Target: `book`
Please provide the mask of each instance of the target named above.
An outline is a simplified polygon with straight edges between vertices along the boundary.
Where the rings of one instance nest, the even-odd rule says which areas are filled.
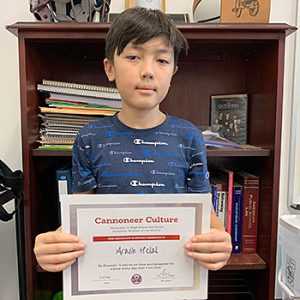
[[[259,196],[259,177],[255,175],[242,171],[235,173],[235,180],[243,186],[243,204],[242,227],[242,253],[256,253],[257,245],[258,216]]]
[[[232,228],[231,232],[232,246],[232,253],[240,253],[242,248],[242,230],[243,200],[243,186],[235,181],[234,180],[233,189],[232,210]]]
[[[229,140],[239,144],[247,144],[247,125],[248,103],[248,98],[247,94],[233,94],[229,95],[211,95],[210,120],[210,124],[212,131],[218,132],[221,136]]]
[[[54,86],[50,85],[38,84],[37,86],[37,90],[40,91],[58,94],[71,95],[82,96],[95,98],[106,99],[110,99],[121,100],[121,97],[119,93],[105,92],[106,91],[91,90],[72,88],[60,86]],[[51,96],[51,98],[55,98],[53,97]]]
[[[62,181],[66,181],[67,183],[67,192],[68,194],[72,194],[72,168],[68,166],[64,166],[56,170],[56,178],[57,182]]]
[[[72,150],[73,146],[74,145],[41,145],[37,148],[40,150],[50,150],[54,151],[52,150],[61,151]]]
[[[43,79],[42,82],[43,86],[44,85],[59,87],[63,87],[67,88],[84,90],[97,91],[112,93],[118,93],[118,89],[116,88],[102,86],[86,84],[78,83],[74,83],[61,81],[57,81],[53,80]]]
[[[212,198],[212,203],[214,210],[216,214],[217,215],[218,215],[217,206],[217,186],[216,184],[211,182]]]
[[[226,207],[226,217],[225,228],[227,232],[231,234],[232,226],[232,206],[233,186],[233,171],[225,169],[213,169],[212,172],[213,176],[217,177],[225,183],[226,183],[227,198]]]
[[[40,107],[40,111],[43,113],[49,113],[70,114],[75,115],[73,114],[84,115],[97,115],[110,116],[115,114],[116,113],[115,111],[107,110],[100,108],[85,108],[79,107],[81,108],[75,107],[58,107],[54,108],[48,107]]]
[[[105,107],[112,108],[120,109],[122,107],[122,103],[121,100],[107,99],[98,98],[81,96],[70,95],[53,93],[49,93],[49,97],[46,97],[46,104],[52,105],[55,104],[56,106],[61,104],[66,105],[89,105],[90,107],[93,105]]]
[[[226,227],[227,219],[227,214],[226,216],[227,208],[227,181],[223,179],[219,178],[215,176],[211,176],[211,183],[213,187],[216,191],[215,192],[215,199],[213,199],[213,203],[215,210],[216,214],[224,226],[225,227]]]
[[[87,124],[92,121],[96,121],[104,117],[101,115],[84,115],[72,114],[45,112],[49,110],[49,108],[41,108],[42,113],[39,115],[41,119],[40,133],[38,141],[41,145],[39,148],[41,150],[67,150],[71,149],[78,131]]]

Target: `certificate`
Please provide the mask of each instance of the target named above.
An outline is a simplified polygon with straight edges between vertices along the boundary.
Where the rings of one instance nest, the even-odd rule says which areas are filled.
[[[193,259],[186,256],[184,245],[193,235],[209,231],[211,194],[171,194],[133,195],[82,195],[61,195],[62,219],[63,231],[77,235],[86,245],[86,252],[71,267],[66,269],[63,274],[64,286],[64,299],[126,299],[144,299],[166,300],[177,299],[207,299],[207,270],[199,266]]]

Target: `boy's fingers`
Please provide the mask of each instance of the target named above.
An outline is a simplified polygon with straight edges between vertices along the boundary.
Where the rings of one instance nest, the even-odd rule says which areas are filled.
[[[54,265],[65,264],[70,262],[82,255],[84,254],[84,251],[82,250],[78,251],[75,251],[67,253],[59,254],[46,255],[42,256],[39,260],[39,263],[44,269],[46,265]]]
[[[185,248],[189,251],[194,252],[205,253],[224,252],[231,252],[231,244],[225,242],[221,242],[215,243],[217,242],[203,242],[199,243],[187,243],[185,246]]]
[[[77,260],[75,259],[73,260],[72,260],[68,262],[60,264],[53,265],[51,264],[46,264],[42,266],[41,266],[45,271],[52,272],[57,272],[61,271],[65,269],[71,265]]]
[[[63,242],[66,243],[70,243],[79,242],[79,238],[77,236],[61,232],[62,231],[52,231],[54,232],[49,232],[41,234],[36,237],[36,242],[39,243],[50,244],[55,243],[59,243]]]
[[[85,244],[81,242],[77,243],[67,243],[45,244],[40,246],[36,246],[34,249],[34,253],[37,255],[48,254],[55,254],[71,252],[75,251],[82,250],[85,248]]]
[[[223,242],[224,240],[228,241],[226,240],[230,241],[231,238],[229,233],[228,233],[224,231],[222,232],[218,231],[214,231],[212,228],[211,232],[202,234],[196,235],[190,240],[193,242],[199,243],[202,242]]]

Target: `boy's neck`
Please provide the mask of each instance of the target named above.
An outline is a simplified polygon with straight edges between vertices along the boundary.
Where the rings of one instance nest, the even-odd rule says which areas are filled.
[[[166,117],[166,115],[162,112],[160,110],[156,111],[146,112],[134,111],[136,112],[130,111],[130,114],[126,109],[122,109],[118,114],[117,116],[120,121],[127,126],[131,128],[138,129],[146,129],[153,128],[161,124],[165,121]]]

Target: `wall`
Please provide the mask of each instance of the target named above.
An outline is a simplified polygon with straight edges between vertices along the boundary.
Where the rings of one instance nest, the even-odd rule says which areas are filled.
[[[17,39],[5,29],[5,25],[11,24],[19,20],[26,21],[33,20],[28,8],[28,1],[20,0],[11,0],[2,5],[0,12],[0,38],[1,42],[0,53],[0,92],[1,90],[0,103],[1,107],[0,112],[0,159],[4,160],[13,170],[22,168],[21,162],[20,125],[18,68]],[[17,258],[14,220],[6,223],[0,221],[0,235],[1,239],[0,246],[0,299],[13,300],[19,299],[18,288]],[[11,211],[14,205],[10,205],[6,208]]]
[[[19,96],[18,66],[17,39],[5,29],[5,25],[11,24],[17,21],[32,21],[33,18],[29,11],[28,1],[20,0],[11,0],[6,2],[5,9],[0,10],[0,38],[1,42],[0,53],[0,86],[1,94],[0,101],[1,105],[0,114],[0,158],[4,160],[12,169],[17,169],[22,168],[21,155],[21,150]],[[287,197],[289,168],[288,159],[290,148],[290,131],[291,109],[293,72],[294,50],[294,36],[287,38],[286,59],[283,121],[282,152],[280,195],[280,213],[287,211]],[[18,288],[16,258],[15,231],[14,221],[7,223],[0,222],[0,234],[1,238],[0,249],[0,299],[14,300],[18,300]],[[295,24],[296,0],[272,0],[271,15],[271,22],[283,22]],[[192,1],[172,0],[166,0],[166,6],[167,12],[191,12]],[[125,2],[112,0],[111,12],[116,12],[122,10]]]

